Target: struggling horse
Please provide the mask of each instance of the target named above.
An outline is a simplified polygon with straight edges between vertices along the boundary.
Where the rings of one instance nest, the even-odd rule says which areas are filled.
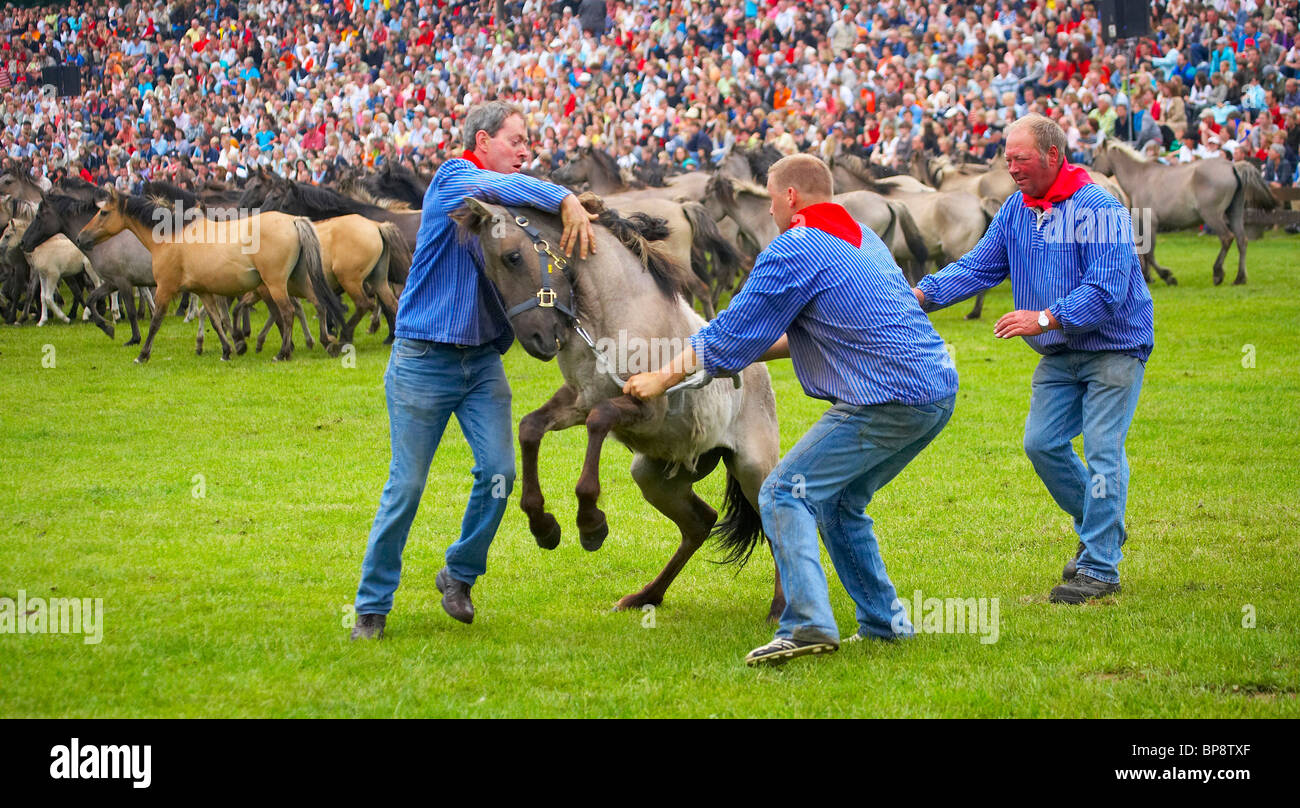
[[[611,358],[601,345],[681,346],[704,322],[677,291],[686,271],[617,217],[606,211],[596,229],[597,252],[571,264],[548,247],[559,242],[561,227],[557,217],[527,208],[514,210],[470,199],[453,217],[463,235],[478,239],[485,261],[485,272],[502,296],[521,346],[539,361],[557,360],[565,382],[547,403],[523,418],[518,429],[522,458],[521,505],[537,543],[548,550],[558,546],[562,529],[547,510],[538,477],[539,446],[545,433],[585,424],[589,441],[577,488],[579,538],[584,549],[598,550],[609,532],[606,516],[598,506],[600,448],[609,434],[634,451],[631,473],[647,501],[676,524],[681,534],[681,545],[660,574],[644,588],[617,601],[618,610],[660,603],[671,582],[710,534],[719,538],[729,560],[743,562],[763,537],[757,506],[760,485],[778,460],[779,444],[774,398],[766,366],[757,363],[741,373],[741,381],[695,379],[702,387],[681,390],[663,399],[644,401],[623,394],[618,373],[643,369]],[[693,484],[708,475],[721,460],[728,475],[722,523],[717,523],[717,512],[692,491]],[[778,616],[785,604],[778,577],[769,615]]]

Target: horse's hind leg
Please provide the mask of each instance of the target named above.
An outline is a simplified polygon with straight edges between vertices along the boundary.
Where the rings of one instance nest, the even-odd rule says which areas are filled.
[[[290,298],[294,309],[294,313],[304,332],[305,347],[310,350],[315,344],[313,340],[306,315],[300,301],[295,298]],[[319,304],[312,300],[314,306],[319,309]],[[323,337],[322,338],[322,344],[326,344]]]
[[[232,352],[232,348],[227,335],[223,315],[223,307],[215,294],[206,293],[199,295],[203,302],[208,319],[211,323],[220,341],[222,348],[222,361],[229,361]]]
[[[779,459],[779,439],[776,435],[776,424],[771,424],[772,439],[766,442],[758,436],[769,431],[757,427],[746,439],[741,441],[736,453],[724,458],[729,474],[738,482],[745,496],[755,513],[759,513],[759,493],[763,483]],[[767,619],[770,624],[778,621],[786,605],[780,574],[773,555],[774,573],[774,589]]]
[[[711,472],[719,459],[721,452],[715,452],[711,457],[705,456],[693,475],[680,470],[673,477],[668,476],[668,463],[639,454],[634,457],[631,473],[646,500],[676,524],[681,533],[681,543],[662,571],[648,584],[638,592],[625,596],[616,603],[615,610],[637,609],[646,605],[659,606],[669,586],[707,538],[717,519],[717,511],[695,494],[692,488],[694,482]]]
[[[649,408],[641,400],[631,396],[623,395],[600,403],[592,408],[586,419],[588,441],[584,463],[575,491],[578,501],[577,523],[580,541],[584,549],[591,551],[599,549],[608,534],[608,526],[605,514],[597,505],[600,491],[599,468],[600,453],[605,439],[610,432],[619,426],[642,420],[649,414]]]
[[[979,292],[976,297],[976,301],[971,311],[965,315],[965,319],[970,320],[981,318],[986,292]]]
[[[1246,259],[1248,239],[1244,222],[1244,211],[1239,207],[1237,210],[1230,210],[1232,232],[1235,239],[1238,252],[1239,262],[1238,272],[1233,285],[1243,285],[1247,283]]]
[[[545,501],[540,487],[538,461],[541,440],[548,431],[567,429],[584,421],[587,412],[576,408],[577,392],[566,384],[557,390],[543,406],[523,417],[519,426],[519,439],[521,451],[521,484],[520,507],[528,517],[530,530],[539,546],[549,550],[558,546],[561,536],[561,529],[554,516],[545,510]]]

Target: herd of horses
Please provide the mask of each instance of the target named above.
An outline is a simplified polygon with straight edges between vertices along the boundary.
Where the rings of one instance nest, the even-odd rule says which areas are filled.
[[[688,339],[715,311],[740,285],[758,253],[778,235],[769,213],[766,171],[781,155],[769,147],[734,151],[715,171],[678,174],[655,186],[635,180],[599,149],[584,149],[549,177],[575,190],[597,218],[597,252],[569,260],[542,246],[560,243],[559,218],[543,211],[504,209],[487,200],[470,200],[453,216],[463,236],[478,239],[485,273],[503,298],[521,347],[539,361],[556,360],[565,382],[547,402],[521,419],[521,504],[539,547],[554,549],[563,533],[541,494],[538,463],[541,441],[548,432],[585,424],[589,441],[576,490],[580,544],[594,551],[609,533],[604,512],[598,507],[600,447],[610,434],[634,452],[631,473],[646,499],[679,527],[680,545],[661,573],[642,589],[619,600],[618,609],[659,604],[679,571],[710,535],[720,539],[729,560],[743,563],[763,538],[757,506],[760,485],[777,462],[780,443],[772,385],[765,365],[755,364],[731,380],[702,379],[675,395],[646,402],[626,395],[597,346],[602,341]],[[397,303],[409,272],[427,179],[392,168],[328,187],[296,183],[259,168],[238,188],[213,183],[193,191],[155,181],[139,196],[120,195],[73,179],[46,193],[18,171],[0,177],[0,313],[8,324],[29,318],[73,320],[79,309],[112,339],[123,311],[144,363],[172,300],[185,297],[177,311],[200,318],[196,350],[201,352],[205,321],[213,324],[226,358],[246,350],[252,307],[263,301],[270,311],[257,348],[274,323],[282,334],[277,360],[291,358],[295,320],[312,346],[311,330],[299,299],[314,306],[321,345],[335,356],[367,315],[372,334],[386,317],[391,342]],[[972,249],[1003,202],[1016,190],[1003,162],[974,167],[915,155],[908,173],[889,177],[861,158],[847,153],[830,161],[838,201],[882,239],[912,282]],[[1169,229],[1206,224],[1222,241],[1213,276],[1220,283],[1224,258],[1234,238],[1241,261],[1236,283],[1246,282],[1244,208],[1271,206],[1272,198],[1254,166],[1217,160],[1176,167],[1148,163],[1122,143],[1106,142],[1100,148],[1091,175],[1127,207],[1150,208],[1151,227]],[[728,476],[722,517],[692,489],[721,462]],[[1176,282],[1150,251],[1143,255],[1143,271]],[[774,619],[785,606],[778,574],[768,615]],[[525,305],[545,290],[572,306]],[[147,308],[151,320],[143,341],[137,321]],[[66,315],[59,302],[65,286],[74,302]],[[180,222],[162,237],[158,223]],[[980,317],[982,297],[967,317]]]

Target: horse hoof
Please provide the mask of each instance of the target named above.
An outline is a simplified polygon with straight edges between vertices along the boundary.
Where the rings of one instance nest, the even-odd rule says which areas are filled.
[[[633,609],[638,610],[647,605],[657,607],[662,604],[662,598],[651,597],[642,591],[624,597],[615,604],[612,611],[617,612]]]
[[[964,316],[964,319],[969,320],[976,320],[980,319],[981,313],[971,312]]]
[[[326,348],[327,354],[331,357],[338,357],[342,351],[342,344],[338,342],[331,342]]]
[[[1177,286],[1178,284],[1177,280],[1174,276],[1170,275],[1164,280],[1168,286]]]
[[[133,363],[142,365],[147,363],[149,358],[148,356],[137,356]]]
[[[608,526],[607,522],[603,522],[595,531],[580,531],[579,536],[581,546],[587,551],[592,552],[600,549],[608,535]]]
[[[772,604],[766,619],[767,624],[778,624],[781,616],[785,609],[785,605],[784,601],[774,601]]]
[[[562,531],[558,522],[552,514],[546,512],[541,519],[543,523],[540,529],[532,531],[536,542],[542,549],[551,550],[556,549],[560,543]]]
[[[1236,286],[1242,285],[1246,285],[1247,282],[1245,278],[1238,278],[1234,280],[1233,285]]]
[[[141,341],[139,337],[133,337],[133,338],[124,343],[124,347],[138,345]]]
[[[1222,284],[1224,279],[1223,276],[1215,276],[1213,279],[1213,285],[1217,286]]]
[[[235,351],[237,355],[244,355],[247,350],[247,344],[241,341],[235,347]]]
[[[203,352],[203,348],[201,347],[196,347],[195,352],[196,356],[202,356]]]

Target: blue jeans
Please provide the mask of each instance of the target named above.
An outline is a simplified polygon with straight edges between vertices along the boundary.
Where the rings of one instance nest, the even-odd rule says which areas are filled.
[[[761,486],[759,501],[763,526],[770,540],[787,601],[776,636],[805,640],[827,639],[838,644],[839,634],[831,609],[827,581],[821,565],[818,544],[818,529],[842,584],[855,603],[859,633],[886,638],[912,635],[913,629],[886,572],[866,509],[874,494],[900,472],[944,428],[952,414],[955,396],[932,404],[916,406],[889,404],[865,406],[838,403],[825,413],[777,465]]]
[[[488,550],[504,514],[515,479],[514,449],[511,412],[511,395],[499,353],[489,345],[465,348],[401,338],[395,340],[385,377],[386,402],[389,414],[392,459],[388,478],[370,534],[355,603],[356,614],[387,614],[391,609],[401,570],[402,553],[426,483],[430,466],[450,416],[455,415],[474,456],[473,481],[459,537],[446,551],[446,565],[452,578],[471,585],[485,572]]]
[[[1098,580],[1118,584],[1118,568],[1126,535],[1124,518],[1130,473],[1124,445],[1139,396],[1145,366],[1141,359],[1116,352],[1069,351],[1043,357],[1033,375],[1031,403],[1025,429],[1024,448],[1036,471],[1059,506],[1073,518],[1074,528],[1084,548],[1076,570]],[[1070,442],[1082,433],[1086,468]]]

